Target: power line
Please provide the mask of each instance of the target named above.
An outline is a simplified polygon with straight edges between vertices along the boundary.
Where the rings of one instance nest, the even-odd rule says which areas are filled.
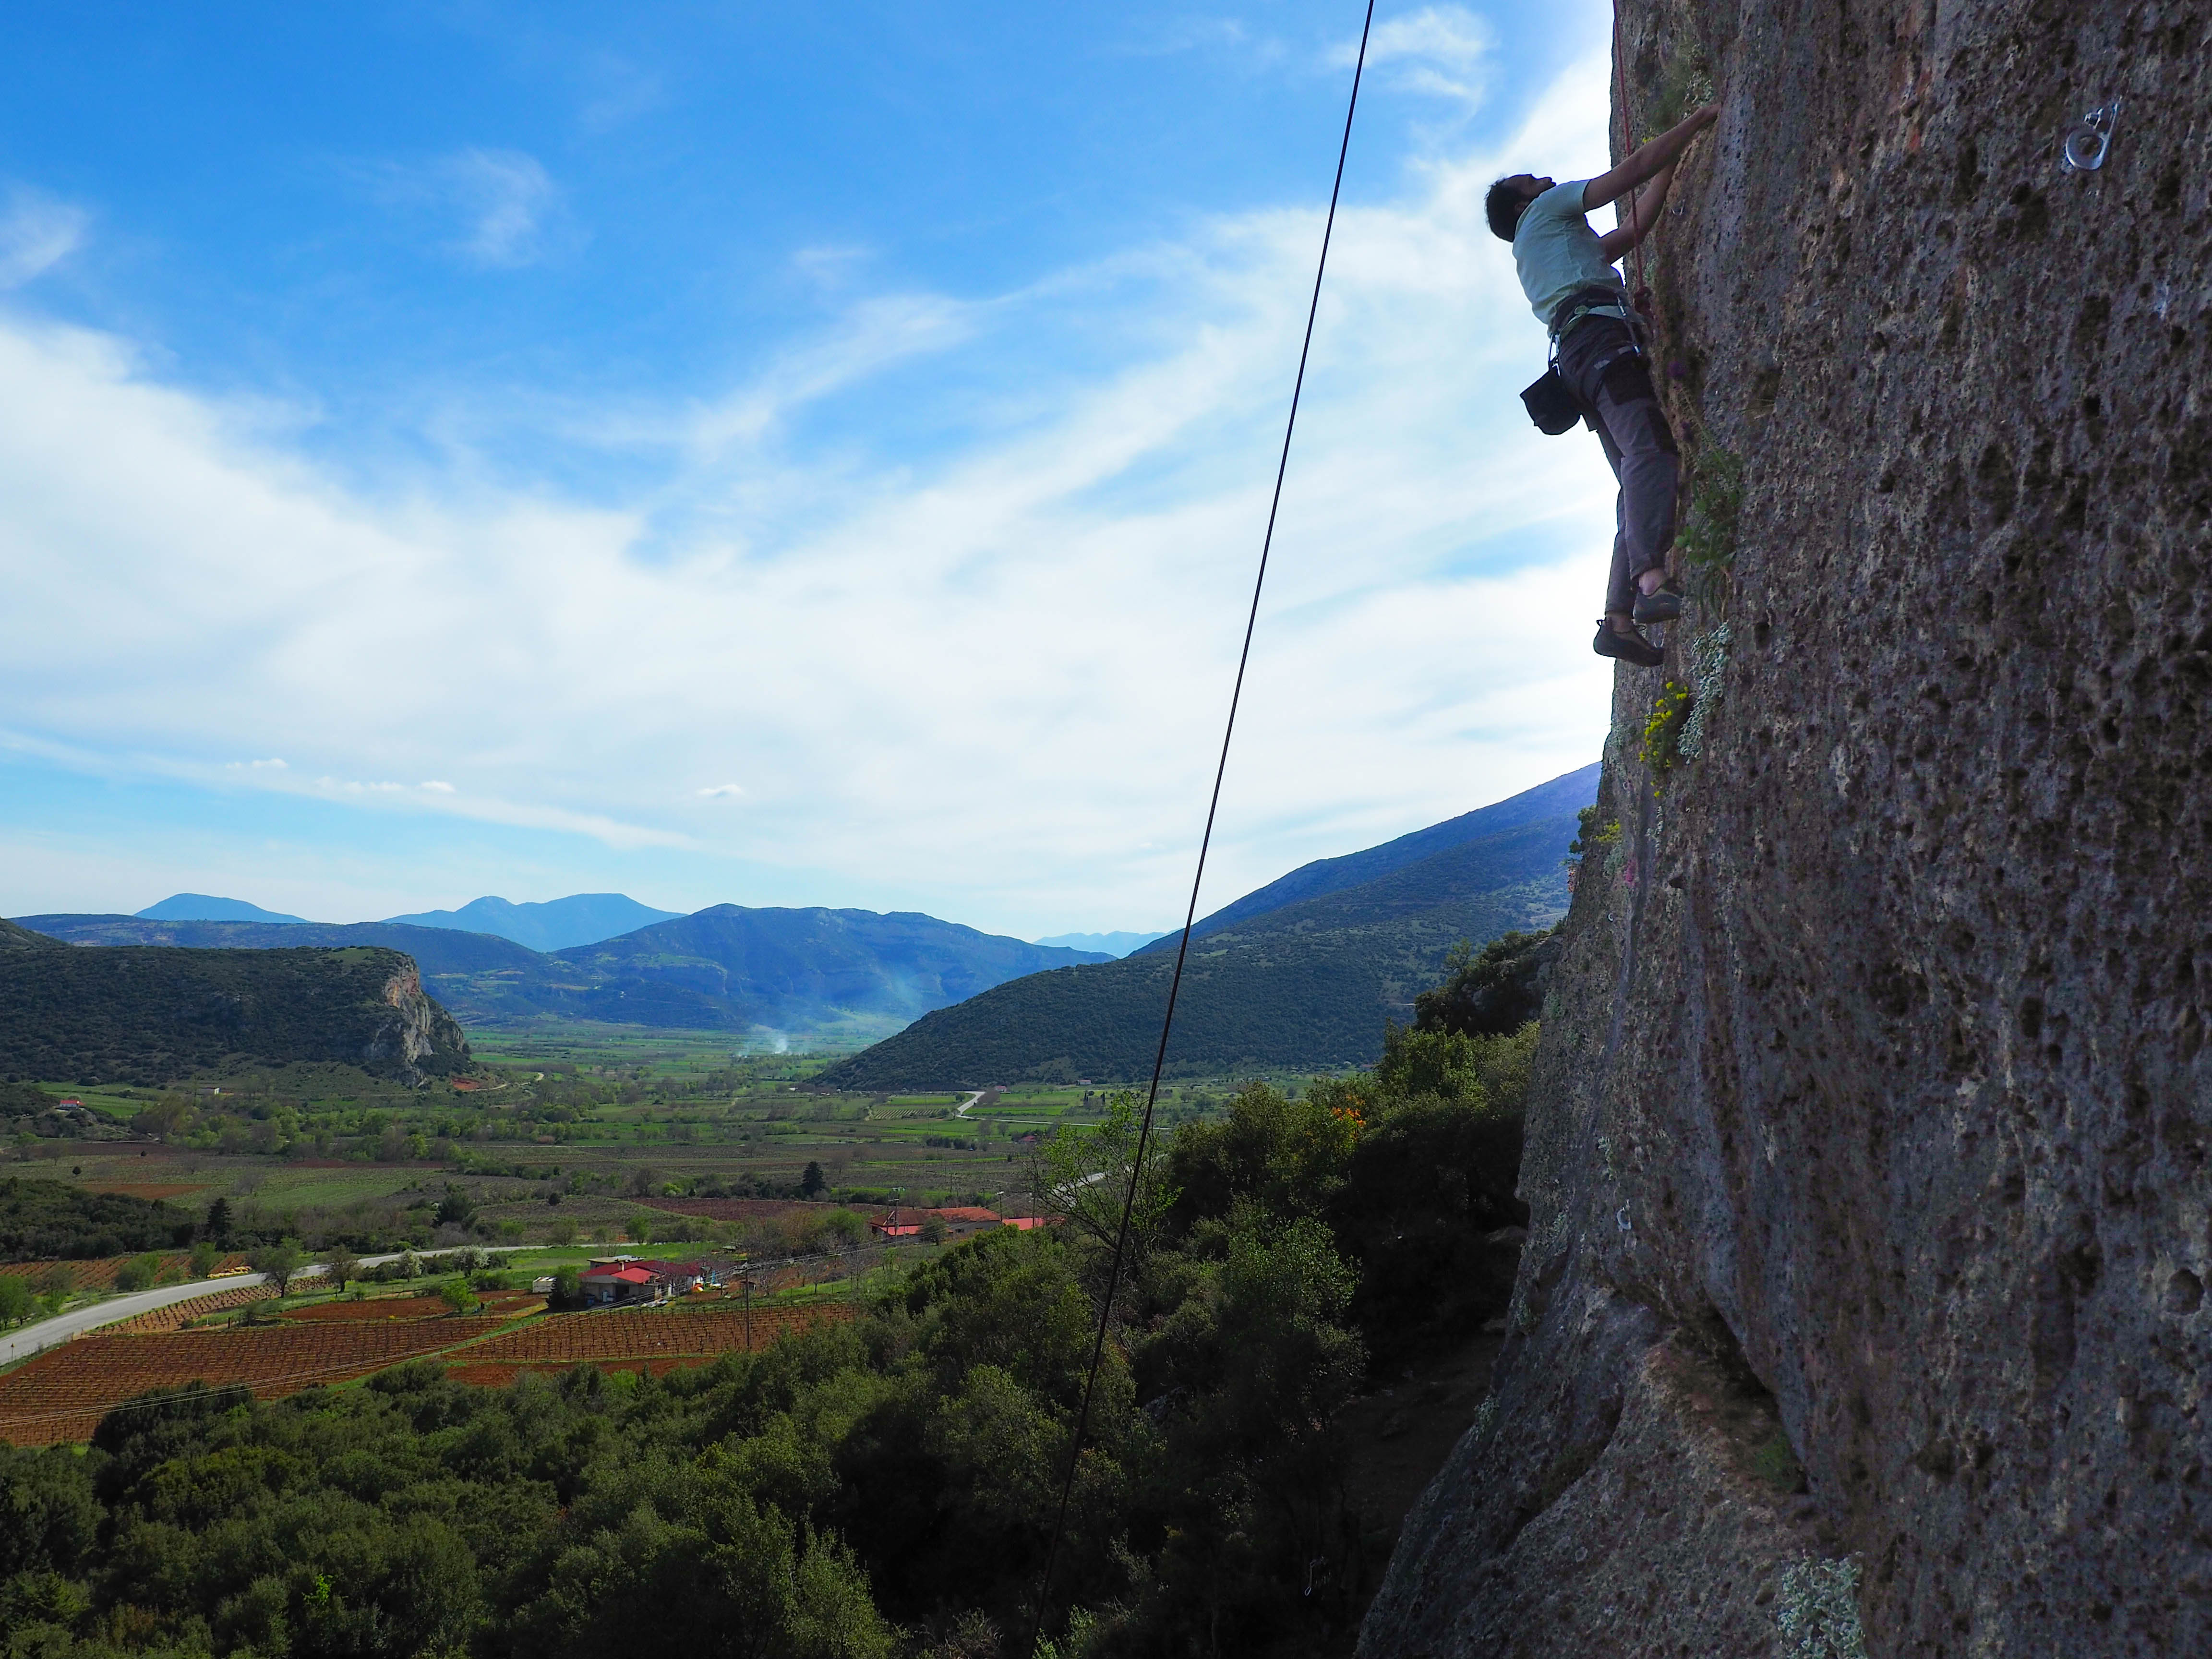
[[[1033,1659],[1044,1624],[1054,1566],[1061,1540],[1113,1306],[1123,1268],[1129,1226],[1150,1136],[1172,1025],[1254,635],[1314,331],[1374,12],[1374,0],[1367,2],[1332,191],[1262,546],[1200,845],[1127,1187],[1117,1229],[1111,1266],[1052,1532],[1040,1577],[1031,1629],[1023,1653]]]

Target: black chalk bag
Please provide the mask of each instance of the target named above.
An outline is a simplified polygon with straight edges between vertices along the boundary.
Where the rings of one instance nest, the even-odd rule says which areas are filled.
[[[1553,363],[1540,378],[1519,394],[1534,425],[1546,434],[1559,435],[1569,431],[1581,418],[1581,410],[1570,388]]]

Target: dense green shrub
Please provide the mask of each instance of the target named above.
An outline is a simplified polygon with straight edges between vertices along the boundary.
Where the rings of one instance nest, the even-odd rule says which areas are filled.
[[[88,1259],[179,1248],[191,1242],[195,1230],[191,1217],[167,1204],[115,1194],[90,1193],[65,1182],[29,1177],[0,1178],[0,1260]]]

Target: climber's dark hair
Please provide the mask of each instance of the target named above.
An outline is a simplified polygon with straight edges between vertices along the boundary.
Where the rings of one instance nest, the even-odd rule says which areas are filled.
[[[1510,178],[1500,178],[1490,187],[1486,198],[1486,212],[1490,228],[1501,240],[1510,243],[1514,239],[1519,218],[1528,204],[1528,198],[1512,185]]]

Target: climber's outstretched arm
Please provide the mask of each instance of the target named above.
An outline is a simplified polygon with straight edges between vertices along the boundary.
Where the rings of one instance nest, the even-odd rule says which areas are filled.
[[[1611,204],[1672,166],[1695,136],[1718,118],[1717,106],[1706,105],[1670,129],[1637,149],[1612,170],[1588,182],[1583,191],[1583,210],[1586,213]]]
[[[1672,164],[1662,167],[1650,182],[1650,187],[1632,198],[1629,212],[1620,225],[1599,239],[1604,258],[1609,262],[1615,261],[1644,240],[1657,224],[1676,169]]]

